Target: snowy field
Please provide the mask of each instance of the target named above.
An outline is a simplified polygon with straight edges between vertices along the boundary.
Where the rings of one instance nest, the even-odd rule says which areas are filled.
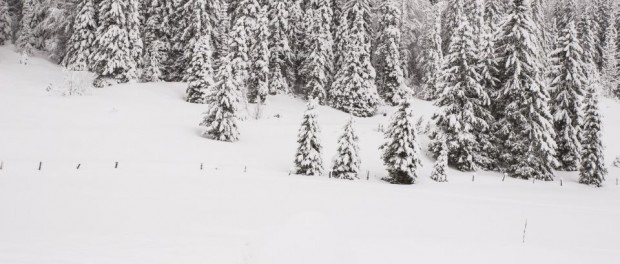
[[[320,177],[289,176],[296,145],[296,135],[305,106],[303,101],[285,96],[270,97],[261,120],[249,119],[242,123],[240,141],[236,143],[215,142],[201,137],[199,123],[206,106],[184,103],[185,84],[154,83],[121,85],[94,90],[91,96],[64,97],[45,88],[61,89],[63,74],[59,67],[41,58],[30,58],[30,65],[21,65],[11,46],[0,47],[0,159],[3,163],[0,173],[0,263],[20,263],[157,264],[161,263],[270,264],[485,263],[620,263],[620,186],[616,185],[620,170],[609,166],[610,173],[602,189],[578,184],[576,173],[558,173],[555,182],[535,182],[512,179],[493,173],[472,173],[448,172],[449,183],[436,183],[428,179],[434,161],[426,156],[419,183],[409,186],[393,186],[378,180],[385,175],[378,148],[384,139],[378,125],[387,125],[392,109],[381,110],[388,115],[357,120],[356,127],[360,140],[364,180],[349,182]],[[326,167],[330,166],[336,150],[336,141],[349,115],[321,106],[319,113]],[[620,154],[618,143],[620,103],[603,100],[607,164]],[[429,102],[416,101],[416,113],[428,120],[433,110]]]

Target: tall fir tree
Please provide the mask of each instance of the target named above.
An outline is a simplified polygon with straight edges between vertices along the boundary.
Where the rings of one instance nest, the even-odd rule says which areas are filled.
[[[116,0],[102,0],[99,6],[99,25],[97,31],[97,36],[93,45],[94,51],[92,58],[94,65],[94,71],[99,75],[95,82],[95,87],[102,87],[120,82],[127,82],[135,78],[136,69],[137,65],[132,54],[131,46],[129,42],[129,35],[125,10],[128,9],[126,1]]]
[[[382,158],[389,174],[386,180],[391,183],[396,184],[414,184],[418,176],[417,171],[421,166],[418,134],[416,130],[413,114],[413,107],[410,99],[405,99],[401,104],[398,110],[394,115],[388,128],[385,135],[387,141],[380,147],[383,152]]]
[[[347,4],[343,17],[348,17],[345,35],[347,44],[344,50],[343,62],[335,77],[335,80],[330,91],[330,104],[335,108],[352,114],[359,117],[369,117],[375,114],[379,100],[376,87],[375,80],[376,75],[375,70],[371,63],[371,42],[370,25],[366,15],[370,13],[370,6],[367,0],[350,0]]]
[[[598,77],[595,71],[588,80],[584,112],[585,110],[584,134],[582,143],[583,147],[581,154],[580,174],[579,182],[585,184],[592,185],[600,187],[605,179],[607,172],[604,160],[602,137],[601,133],[602,127],[602,122],[599,107],[599,95],[597,86],[598,84]]]
[[[169,46],[164,64],[163,74],[166,81],[173,81],[177,82],[183,80],[185,65],[183,64],[184,54],[186,46],[184,41],[182,39],[184,31],[189,28],[188,24],[188,20],[192,16],[187,14],[187,11],[184,7],[188,0],[164,0],[166,12],[163,25],[165,30],[168,31],[169,37]]]
[[[620,98],[620,92],[618,88],[619,83],[618,78],[620,75],[619,60],[619,56],[617,48],[616,40],[618,36],[618,33],[614,27],[609,26],[605,35],[607,36],[603,50],[602,55],[602,64],[601,73],[602,87],[608,95],[613,96]],[[611,17],[614,18],[614,14],[612,12]]]
[[[456,0],[456,17],[459,26],[453,32],[449,52],[446,56],[442,71],[441,83],[443,92],[436,103],[439,108],[433,119],[438,130],[431,135],[433,141],[430,146],[430,150],[437,156],[439,156],[444,139],[448,147],[449,155],[448,159],[450,164],[463,171],[473,171],[479,166],[487,168],[493,163],[483,149],[479,138],[482,133],[488,134],[493,117],[488,109],[490,99],[485,88],[479,83],[480,77],[476,66],[477,56],[477,49],[473,32],[473,28],[469,22],[465,12],[463,0]]]
[[[179,71],[183,73],[182,79],[187,81],[189,77],[188,66],[194,57],[193,50],[194,45],[204,36],[209,35],[210,45],[214,50],[218,45],[218,36],[217,27],[220,20],[219,16],[220,6],[220,0],[185,0],[181,8],[182,16],[185,17],[185,25],[179,37],[180,46],[183,50],[183,55],[179,57],[176,63]],[[218,55],[214,51],[213,56]]]
[[[359,154],[359,139],[353,127],[354,123],[353,118],[351,118],[345,127],[342,135],[338,141],[337,153],[333,163],[333,167],[331,173],[332,177],[341,179],[354,180],[359,178],[358,174],[360,170],[361,160]]]
[[[597,59],[598,57],[597,65],[600,71],[603,69],[605,63],[604,59],[605,53],[605,48],[609,40],[613,39],[613,37],[608,37],[610,32],[610,27],[612,27],[612,21],[615,21],[612,2],[611,0],[594,0],[596,7],[596,13],[595,17],[596,21],[596,28],[599,28],[597,33],[599,41],[600,41],[597,47],[598,53]]]
[[[550,73],[552,98],[551,103],[551,109],[554,120],[554,125],[556,133],[557,157],[560,164],[559,169],[570,171],[576,171],[579,167],[580,161],[582,128],[583,122],[582,104],[584,93],[584,87],[586,82],[585,69],[585,65],[582,58],[582,50],[578,40],[575,26],[573,21],[568,20],[565,28],[561,29],[554,51],[551,55],[551,69]],[[564,19],[572,19],[568,17]]]
[[[380,33],[377,40],[378,44],[375,52],[377,59],[375,64],[378,70],[376,79],[379,93],[386,102],[394,106],[398,105],[403,98],[407,96],[406,93],[405,82],[401,59],[400,48],[401,40],[400,23],[401,17],[400,10],[395,0],[388,0],[383,3],[380,8],[381,12],[381,17],[379,23]]]
[[[206,103],[209,89],[213,87],[214,82],[213,77],[213,49],[211,45],[210,35],[204,35],[194,44],[193,53],[193,57],[188,72],[189,76],[188,81],[187,96],[186,101],[192,103],[200,103],[198,104]]]
[[[21,21],[21,25],[16,43],[15,43],[18,50],[23,53],[31,56],[34,50],[34,46],[33,46],[35,42],[33,34],[32,23],[34,16],[35,0],[25,0],[23,3]]]
[[[269,21],[269,51],[270,55],[269,62],[269,75],[270,85],[269,90],[270,94],[287,93],[291,92],[290,84],[294,82],[293,57],[293,51],[291,46],[289,33],[292,27],[288,8],[286,0],[276,0],[269,2],[269,11],[268,15]]]
[[[217,71],[216,82],[213,88],[207,95],[207,102],[209,108],[202,121],[201,125],[207,127],[202,136],[221,141],[233,142],[238,141],[240,136],[238,127],[241,96],[237,86],[238,86],[237,80],[234,75],[232,65],[230,61],[230,57],[222,58],[222,64]]]
[[[530,8],[527,0],[512,0],[512,10],[503,24],[498,37],[498,52],[500,80],[500,89],[496,99],[500,118],[496,124],[496,133],[502,144],[502,152],[500,158],[506,166],[505,170],[510,176],[526,179],[553,180],[553,168],[557,163],[555,156],[556,143],[552,117],[549,108],[549,95],[543,81],[542,67],[540,47],[537,43],[539,37],[537,28],[530,15]]]
[[[232,24],[229,36],[229,54],[232,65],[232,70],[238,85],[238,89],[245,95],[244,101],[248,97],[248,80],[251,63],[250,50],[253,47],[256,40],[256,29],[258,25],[257,20],[260,10],[260,5],[257,0],[241,0],[233,3],[229,7],[232,12],[231,18]]]
[[[332,20],[331,3],[329,0],[313,0],[307,4],[304,18],[308,34],[305,46],[305,57],[302,62],[300,70],[300,78],[302,79],[306,97],[309,99],[316,99],[320,103],[325,103],[328,90],[331,82],[330,78],[333,72],[333,55],[332,46],[333,42],[330,28],[330,24]]]
[[[441,29],[442,29],[441,18],[441,5],[433,5],[428,13],[430,15],[428,29],[423,39],[423,46],[424,50],[421,62],[421,67],[423,72],[422,81],[422,98],[429,100],[435,100],[440,96],[441,92],[439,85],[440,75],[443,59]]]
[[[145,47],[142,60],[143,66],[143,70],[141,80],[147,82],[158,82],[165,79],[164,75],[167,57],[170,47],[170,33],[168,29],[168,24],[167,17],[168,9],[166,4],[168,0],[149,0],[145,5],[144,47]]]
[[[587,3],[585,9],[580,18],[578,27],[578,31],[580,43],[583,51],[583,59],[584,63],[597,65],[595,63],[599,60],[598,55],[597,46],[600,45],[600,40],[597,33],[598,31],[597,25],[595,19],[595,14],[593,11],[593,7],[591,3]]]
[[[144,46],[142,38],[142,17],[141,19],[142,1],[140,0],[127,0],[126,19],[126,26],[128,34],[130,54],[134,61],[136,65],[132,70],[132,79],[137,79],[141,75],[139,71],[141,65]]]
[[[12,18],[10,13],[9,6],[6,1],[7,0],[0,0],[0,45],[3,45],[9,42],[12,38]]]
[[[311,99],[308,103],[306,112],[304,114],[303,121],[298,134],[298,141],[297,139],[298,146],[294,162],[294,172],[299,175],[316,176],[322,175],[324,171],[321,151],[322,153],[322,144],[319,136],[320,130],[317,119],[317,114],[315,109],[317,104],[316,100]]]
[[[96,37],[95,35],[97,27],[95,19],[95,9],[92,0],[81,0],[77,8],[78,13],[75,17],[73,24],[73,32],[69,41],[67,52],[62,63],[67,69],[74,71],[87,71],[91,69],[92,65],[91,61],[92,47]]]
[[[270,57],[269,50],[269,34],[267,14],[267,8],[261,8],[257,18],[258,27],[256,28],[255,39],[250,51],[250,63],[249,72],[250,70],[248,85],[248,94],[249,102],[264,104],[269,93],[269,61]]]
[[[305,29],[303,25],[304,23],[304,11],[302,6],[303,0],[292,0],[288,2],[287,7],[289,11],[289,15],[290,29],[288,33],[289,37],[292,54],[293,74],[290,81],[292,87],[292,91],[299,94],[303,92],[303,85],[300,76],[301,64],[305,58],[303,49],[304,33]]]

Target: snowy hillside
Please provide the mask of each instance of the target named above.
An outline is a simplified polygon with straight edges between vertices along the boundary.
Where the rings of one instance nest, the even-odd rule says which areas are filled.
[[[378,148],[384,141],[378,126],[386,126],[393,109],[382,109],[388,115],[358,120],[355,126],[360,137],[362,170],[369,180],[343,181],[320,177],[290,176],[297,132],[306,102],[286,96],[270,97],[261,120],[249,118],[241,124],[241,140],[235,143],[223,143],[202,138],[199,125],[205,106],[183,102],[186,85],[181,83],[124,84],[96,90],[90,96],[64,97],[45,88],[61,89],[64,77],[61,68],[41,58],[31,58],[28,66],[21,65],[11,45],[0,49],[0,208],[0,263],[216,263],[221,264],[348,263],[620,263],[620,187],[615,184],[620,171],[610,165],[620,151],[616,137],[620,132],[616,116],[620,111],[620,104],[606,99],[603,104],[606,157],[610,170],[607,180],[600,189],[577,184],[577,173],[558,173],[555,182],[537,182],[517,180],[492,173],[465,173],[449,170],[448,183],[435,183],[428,179],[434,161],[425,154],[418,184],[410,186],[393,186],[378,180],[386,175]],[[327,107],[320,107],[318,115],[324,149],[324,161],[328,167],[336,151],[336,143],[349,115]],[[416,115],[428,120],[434,107],[426,101],[415,101]]]

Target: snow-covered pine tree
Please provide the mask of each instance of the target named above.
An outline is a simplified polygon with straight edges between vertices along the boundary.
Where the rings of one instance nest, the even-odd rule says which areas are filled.
[[[441,145],[445,139],[449,154],[448,161],[459,170],[466,171],[473,171],[477,167],[489,168],[493,162],[482,148],[480,140],[481,134],[488,134],[493,118],[488,108],[490,100],[486,90],[479,82],[480,76],[477,71],[476,63],[478,58],[473,30],[464,11],[464,5],[463,0],[456,0],[456,16],[458,27],[454,30],[448,54],[446,56],[442,70],[441,84],[443,92],[436,103],[440,109],[432,116],[438,130],[430,135],[433,142],[428,147],[437,157],[441,151]]]
[[[440,74],[443,61],[442,42],[441,31],[442,27],[441,20],[441,5],[437,4],[432,6],[430,11],[426,12],[431,16],[428,20],[430,23],[423,39],[424,44],[423,45],[424,50],[421,62],[421,67],[423,72],[422,81],[422,97],[427,100],[434,100],[438,98],[441,93],[439,85]]]
[[[31,25],[34,15],[35,0],[24,0],[22,10],[21,25],[16,42],[16,46],[19,51],[27,56],[32,55],[34,49],[33,45],[35,41],[34,42],[33,31]]]
[[[200,126],[207,126],[202,136],[221,141],[235,142],[239,139],[238,123],[239,119],[239,110],[241,99],[241,95],[238,89],[237,79],[235,78],[229,56],[222,58],[222,63],[217,72],[216,83],[207,96],[207,104],[210,106]]]
[[[618,36],[618,32],[616,31],[615,27],[609,26],[607,29],[605,45],[603,49],[602,62],[601,78],[602,82],[602,87],[609,96],[615,96],[620,98],[620,92],[618,88],[619,83],[618,78],[620,75],[619,58],[616,41]],[[610,18],[614,18],[614,14],[612,13]]]
[[[287,93],[291,93],[290,84],[294,81],[293,56],[293,52],[290,43],[290,35],[291,26],[288,8],[287,4],[288,0],[275,0],[269,2],[269,30],[270,34],[269,39],[269,51],[270,55],[269,64],[269,77],[270,83],[269,90],[270,94]]]
[[[131,53],[131,46],[129,42],[129,35],[125,10],[128,9],[126,1],[120,0],[102,0],[99,6],[99,25],[93,47],[94,52],[92,57],[93,69],[98,75],[94,83],[95,87],[102,87],[114,84],[120,82],[127,82],[137,76],[132,75],[135,71],[137,65]]]
[[[386,131],[386,142],[380,147],[383,152],[382,158],[389,174],[385,181],[395,184],[414,184],[417,178],[417,169],[422,166],[420,159],[420,152],[418,140],[418,135],[416,130],[411,99],[404,99],[394,115],[389,126]]]
[[[170,47],[169,33],[166,24],[167,11],[166,0],[149,0],[145,5],[144,47],[145,46],[142,60],[143,64],[143,70],[141,80],[147,82],[158,82],[164,79],[165,64]]]
[[[369,117],[374,115],[377,109],[377,105],[379,100],[375,80],[375,70],[371,63],[371,36],[369,32],[370,25],[366,16],[370,13],[370,6],[368,0],[350,0],[345,7],[343,17],[348,17],[345,35],[347,44],[344,49],[344,55],[342,64],[335,77],[335,80],[330,90],[330,104],[335,108],[352,114],[359,117]]]
[[[183,56],[178,58],[175,64],[179,71],[184,73],[182,79],[188,81],[190,76],[188,69],[189,62],[191,62],[194,56],[192,47],[204,36],[208,35],[211,42],[210,46],[214,49],[213,55],[215,55],[215,49],[218,45],[217,27],[220,20],[219,16],[220,6],[220,0],[185,0],[180,10],[185,20],[185,26],[182,30],[182,32],[178,39],[180,41],[179,45],[183,51]]]
[[[583,52],[583,59],[584,63],[596,65],[596,62],[600,60],[597,58],[598,54],[597,47],[600,41],[597,34],[598,30],[597,25],[594,19],[595,13],[594,13],[592,4],[587,3],[579,21],[578,31],[580,42]]]
[[[317,99],[319,103],[325,103],[326,99],[326,95],[330,84],[330,80],[333,70],[333,54],[332,47],[333,43],[332,36],[330,29],[330,24],[332,20],[331,7],[331,2],[328,0],[313,0],[308,3],[305,12],[304,21],[307,26],[306,30],[307,34],[305,49],[306,56],[302,62],[300,70],[300,77],[303,82],[306,98],[311,99]]]
[[[188,81],[187,96],[186,101],[192,103],[197,103],[201,104],[206,102],[208,90],[214,85],[213,74],[213,49],[211,45],[210,35],[204,35],[194,44],[193,57],[188,72],[189,76]]]
[[[559,169],[570,171],[576,171],[580,165],[581,142],[583,119],[582,104],[584,93],[584,87],[586,82],[585,69],[586,69],[582,59],[582,52],[577,35],[574,23],[568,15],[566,27],[561,29],[555,48],[551,55],[551,68],[550,72],[552,97],[551,104],[551,111],[554,118],[554,124],[556,135],[555,139],[557,146],[556,152],[557,158],[560,163]]]
[[[555,39],[554,32],[550,32],[548,28],[548,23],[545,14],[545,6],[543,0],[531,0],[531,7],[532,19],[536,28],[538,37],[537,39],[537,43],[544,54],[544,56],[549,56],[552,50],[555,43]],[[561,0],[556,2],[562,4],[564,0]],[[556,26],[557,26],[557,23],[551,23]],[[543,63],[547,62],[546,58]],[[563,28],[564,26],[560,27]]]
[[[248,87],[248,96],[249,102],[264,104],[269,93],[269,61],[270,57],[269,50],[269,33],[267,13],[266,7],[262,7],[256,19],[257,25],[255,36],[250,52],[250,61]]]
[[[444,140],[441,145],[441,150],[439,155],[434,165],[431,175],[431,179],[437,182],[447,182],[448,154],[448,148]]]
[[[316,100],[312,99],[308,102],[306,113],[305,111],[302,124],[299,130],[297,144],[298,142],[298,148],[295,155],[294,166],[294,172],[299,175],[316,176],[322,175],[324,171],[321,153],[322,149],[321,141],[319,136],[320,132],[320,128],[317,121],[317,114],[315,109],[317,104]]]
[[[496,100],[501,119],[497,121],[495,130],[498,137],[503,143],[500,158],[506,166],[505,170],[509,176],[527,179],[553,180],[553,169],[556,165],[555,152],[556,144],[554,140],[555,136],[552,117],[549,108],[549,96],[543,80],[540,48],[537,44],[538,31],[530,15],[528,1],[524,0],[512,0],[512,10],[504,22],[498,36],[498,53],[500,80],[500,89]]]
[[[377,60],[376,64],[378,68],[377,78],[377,84],[379,93],[386,102],[394,106],[398,105],[402,99],[406,96],[406,92],[404,75],[402,65],[400,50],[401,39],[400,24],[401,15],[400,10],[395,0],[387,0],[380,7],[381,13],[381,17],[379,22],[380,34],[377,40],[378,44],[375,53],[377,56]]]
[[[585,184],[592,185],[600,187],[605,179],[607,172],[604,160],[603,148],[604,149],[601,137],[602,123],[599,108],[599,95],[597,86],[598,84],[598,77],[595,71],[588,80],[585,103],[585,116],[583,141],[582,143],[583,149],[581,154],[580,175],[579,182]]]
[[[506,10],[506,5],[505,1],[484,0],[484,20],[487,24],[492,29],[491,32],[496,32],[496,30],[499,26],[504,15]]]
[[[192,16],[187,14],[184,5],[188,0],[164,0],[166,11],[164,21],[162,25],[169,35],[169,47],[164,65],[164,76],[166,81],[182,81],[185,74],[185,69],[187,65],[183,64],[183,58],[186,46],[184,41],[182,41],[183,31],[189,28],[188,21]]]
[[[95,19],[95,9],[92,0],[81,0],[77,8],[78,13],[75,17],[73,24],[73,32],[69,41],[67,52],[62,63],[65,67],[71,71],[86,71],[90,70],[93,64],[91,62],[92,46],[96,37],[95,34],[97,27]]]
[[[361,162],[359,154],[359,139],[354,129],[354,121],[352,117],[345,127],[344,132],[338,141],[337,153],[333,163],[333,167],[331,172],[332,177],[341,179],[354,180],[359,178],[358,174],[360,169]]]
[[[0,45],[4,45],[4,44],[9,42],[12,38],[12,18],[9,11],[9,7],[6,1],[7,0],[0,0]]]
[[[126,18],[127,28],[129,43],[129,52],[135,63],[136,67],[132,68],[130,75],[132,76],[131,79],[137,79],[141,75],[139,71],[142,64],[143,46],[142,33],[141,12],[142,4],[140,0],[127,0]]]

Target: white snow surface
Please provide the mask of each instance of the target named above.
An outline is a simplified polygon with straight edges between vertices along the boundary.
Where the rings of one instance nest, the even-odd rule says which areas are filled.
[[[620,186],[615,185],[620,170],[610,166],[607,180],[600,189],[577,184],[577,173],[557,173],[556,182],[534,182],[507,178],[504,182],[498,173],[479,172],[472,183],[473,174],[448,170],[448,183],[435,183],[429,179],[433,162],[426,151],[418,183],[410,186],[396,186],[379,181],[386,174],[378,149],[384,140],[378,124],[387,127],[393,108],[381,109],[388,114],[355,121],[356,130],[360,138],[363,179],[369,172],[370,180],[351,181],[290,175],[296,146],[296,136],[305,108],[304,101],[286,96],[270,97],[260,120],[249,119],[241,123],[241,140],[235,143],[221,143],[201,137],[202,128],[198,126],[206,106],[184,103],[185,83],[126,84],[95,90],[90,96],[65,97],[44,91],[49,84],[58,90],[64,81],[61,67],[41,58],[31,58],[28,66],[21,65],[11,45],[0,49],[0,160],[4,163],[0,175],[0,263],[88,264],[158,264],[171,263],[260,264],[493,263],[620,263]],[[349,115],[327,107],[318,107],[326,170],[336,151],[337,140]],[[605,98],[602,102],[605,130],[606,160],[609,165],[620,152],[618,145],[620,104]],[[429,102],[415,101],[416,114],[428,120],[434,109]]]

